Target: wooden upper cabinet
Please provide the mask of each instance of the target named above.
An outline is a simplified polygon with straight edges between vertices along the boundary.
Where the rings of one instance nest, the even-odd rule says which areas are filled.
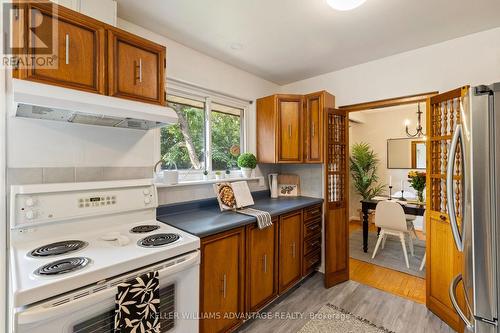
[[[305,163],[323,163],[323,149],[325,132],[323,127],[324,112],[325,108],[333,108],[335,104],[335,100],[334,96],[325,91],[309,94],[304,96],[305,129],[304,133],[305,137],[305,155],[304,159]]]
[[[326,108],[334,107],[335,101],[334,96],[325,91],[304,95],[274,95],[262,98],[257,100],[257,158],[260,163],[322,163],[324,154],[324,113]]]
[[[40,55],[44,50],[41,43],[46,45],[46,41],[51,40],[53,20],[57,20],[57,39],[54,46],[57,52],[57,58],[52,68],[36,66],[36,61],[30,69],[20,69],[13,72],[15,77],[29,80],[102,94],[106,93],[105,76],[105,26],[97,21],[60,6],[57,11],[57,17],[51,10],[51,6],[43,3],[36,4],[30,3],[24,7],[26,21],[18,26],[26,32],[31,25],[33,32],[36,36],[47,36],[47,38],[30,38],[28,33],[23,33],[25,39],[24,43],[27,47],[27,53],[32,56]],[[43,22],[37,26],[36,22]]]
[[[17,15],[13,22],[13,37],[19,45],[23,45],[23,52],[31,56],[40,55],[55,48],[57,55],[54,66],[32,66],[28,68],[19,67],[13,70],[13,77],[69,88],[161,105],[165,105],[165,74],[166,52],[165,47],[96,20],[70,9],[38,0],[18,4],[23,15]],[[51,27],[57,27],[57,40],[53,40],[55,45],[46,45],[48,41],[52,41],[53,32]]]
[[[166,50],[164,46],[152,42],[128,33],[114,29],[110,29],[108,33],[108,60],[109,82],[109,94],[113,96],[157,104],[165,105],[165,84],[164,71],[166,55]]]
[[[280,217],[279,228],[279,293],[286,291],[288,289],[301,279],[302,273],[302,210]]]
[[[244,245],[244,228],[240,228],[219,234],[202,239],[201,244],[201,273],[200,280],[201,286],[200,309],[201,313],[210,314],[220,314],[221,318],[209,318],[200,320],[200,333],[213,333],[229,331],[240,323],[241,319],[230,316],[244,311],[244,256],[245,252]]]
[[[257,100],[257,156],[260,163],[301,163],[303,160],[303,97],[300,95],[273,95]]]
[[[253,312],[259,310],[277,295],[277,264],[276,266],[277,252],[277,220],[274,220],[272,226],[261,230],[255,223],[247,227],[246,236],[246,245],[247,251],[246,253],[247,267],[246,273],[247,277],[246,299],[247,311]]]

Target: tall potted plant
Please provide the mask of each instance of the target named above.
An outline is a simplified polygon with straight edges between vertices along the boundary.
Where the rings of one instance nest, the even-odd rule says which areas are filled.
[[[362,143],[357,143],[352,146],[352,152],[350,158],[350,170],[353,181],[353,184],[356,191],[364,200],[369,200],[378,195],[382,194],[384,189],[384,184],[378,184],[379,178],[377,174],[377,169],[379,161],[376,153],[371,148],[369,144],[361,142]]]

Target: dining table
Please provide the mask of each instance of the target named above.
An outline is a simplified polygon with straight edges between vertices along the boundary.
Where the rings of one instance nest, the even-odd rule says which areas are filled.
[[[370,210],[375,210],[378,203],[381,201],[389,200],[389,197],[385,198],[376,198],[369,200],[361,200],[363,217],[362,225],[363,227],[363,251],[366,253],[368,250],[368,241],[369,219],[369,214]],[[401,204],[406,215],[423,216],[426,208],[425,203],[419,203],[408,201],[402,201],[398,199],[392,199],[393,200]]]

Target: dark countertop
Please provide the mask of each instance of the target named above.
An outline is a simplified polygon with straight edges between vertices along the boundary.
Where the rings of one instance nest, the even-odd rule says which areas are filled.
[[[230,211],[221,212],[216,199],[206,199],[185,203],[162,206],[157,209],[157,219],[160,221],[199,237],[204,237],[256,222],[256,218]],[[279,215],[323,202],[324,199],[308,197],[279,198],[275,199],[269,198],[269,191],[262,191],[253,193],[255,205],[250,207],[268,212],[273,216]]]

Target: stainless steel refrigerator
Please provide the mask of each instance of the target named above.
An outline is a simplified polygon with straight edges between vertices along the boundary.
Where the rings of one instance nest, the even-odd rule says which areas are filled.
[[[450,284],[450,297],[454,307],[466,325],[466,332],[487,333],[499,333],[498,320],[498,309],[500,302],[499,288],[500,244],[500,102],[500,82],[492,85],[474,87],[460,105],[461,109],[462,124],[456,127],[450,149],[450,156],[454,157],[458,146],[462,152],[462,187],[461,224],[457,219],[454,194],[454,169],[456,164],[454,158],[450,158],[447,168],[447,200],[451,226],[456,246],[464,255],[463,271]],[[460,307],[456,300],[457,288],[464,288],[466,302],[465,306]]]

